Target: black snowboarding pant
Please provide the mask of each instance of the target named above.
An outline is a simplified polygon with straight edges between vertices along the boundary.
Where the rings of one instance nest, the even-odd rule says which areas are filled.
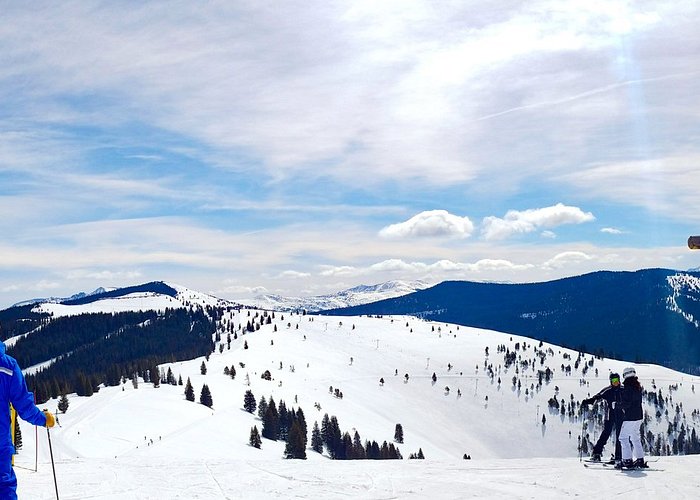
[[[613,420],[607,419],[604,423],[604,428],[598,440],[593,448],[593,454],[602,454],[603,448],[607,442],[612,431],[613,425],[615,425],[616,436],[615,443],[615,459],[620,461],[622,456],[620,443],[617,437],[620,433],[621,426],[621,422],[614,422]]]

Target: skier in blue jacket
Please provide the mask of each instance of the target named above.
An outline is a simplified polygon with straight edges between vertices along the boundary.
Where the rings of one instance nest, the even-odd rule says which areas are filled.
[[[11,432],[10,411],[10,402],[21,418],[33,425],[51,427],[55,424],[55,417],[46,410],[42,412],[34,403],[33,394],[27,389],[25,380],[16,360],[6,354],[6,348],[4,343],[0,341],[0,499],[16,500],[17,480],[12,465],[12,457],[14,450]]]

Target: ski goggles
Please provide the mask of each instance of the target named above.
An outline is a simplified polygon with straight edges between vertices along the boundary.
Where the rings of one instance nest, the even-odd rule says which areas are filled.
[[[611,384],[619,384],[620,382],[620,381],[619,377],[613,377],[615,378],[611,378],[610,381]]]

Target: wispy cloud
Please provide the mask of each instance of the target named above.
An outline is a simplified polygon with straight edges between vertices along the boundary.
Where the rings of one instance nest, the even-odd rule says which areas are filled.
[[[564,175],[559,178],[575,186],[585,192],[593,193],[631,205],[645,208],[654,213],[659,213],[674,219],[700,221],[700,199],[697,195],[697,181],[700,177],[700,154],[675,155],[650,159],[605,163]]]
[[[340,283],[396,277],[538,280],[607,267],[621,269],[694,263],[671,242],[684,241],[700,220],[697,186],[700,147],[694,135],[700,113],[698,69],[700,6],[697,2],[558,2],[536,0],[494,7],[472,2],[283,2],[273,9],[254,0],[192,4],[155,1],[125,9],[119,4],[41,1],[30,10],[17,2],[4,5],[0,36],[0,229],[0,300],[15,301],[38,283],[57,284],[68,293],[97,284],[125,284],[134,279],[170,279],[206,290],[316,290]],[[608,229],[563,227],[593,221],[594,215]],[[655,224],[654,241],[641,241],[647,225]],[[625,237],[609,237],[624,226]],[[606,248],[624,241],[628,248]]]

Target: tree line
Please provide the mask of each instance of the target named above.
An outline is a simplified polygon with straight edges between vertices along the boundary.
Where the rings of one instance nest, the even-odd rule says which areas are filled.
[[[64,322],[59,317],[40,330],[19,341],[8,353],[17,359],[23,367],[53,359],[50,365],[34,374],[27,375],[27,385],[34,393],[39,403],[66,393],[76,392],[80,396],[91,396],[102,383],[108,386],[118,385],[123,379],[141,376],[145,380],[150,379],[150,374],[157,373],[157,365],[207,355],[213,351],[213,336],[216,330],[216,323],[202,308],[196,309],[168,309],[163,312],[148,311],[144,312],[104,313],[84,314]]]

